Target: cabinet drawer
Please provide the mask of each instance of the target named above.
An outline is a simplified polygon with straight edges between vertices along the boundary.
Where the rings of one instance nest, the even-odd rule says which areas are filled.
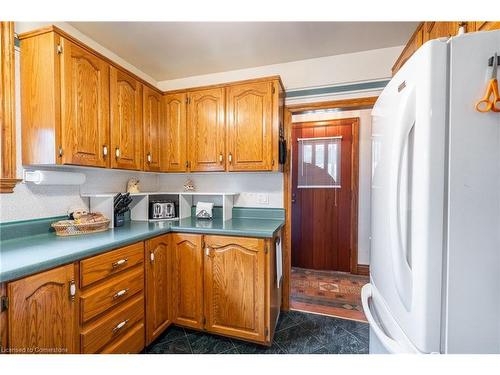
[[[81,345],[83,354],[91,354],[95,353],[104,346],[112,341],[121,337],[139,322],[143,320],[144,316],[144,298],[142,292],[136,296],[130,299],[130,301],[125,303],[103,317],[83,331],[81,335]]]
[[[97,286],[81,294],[80,300],[81,302],[81,319],[82,323],[86,322],[112,307],[128,299],[137,293],[143,290],[144,284],[144,271],[142,267],[139,267],[121,274],[117,275],[110,279],[105,283]]]
[[[131,329],[121,337],[116,340],[104,348],[101,352],[103,354],[119,354],[138,353],[144,348],[145,342],[145,335],[144,324],[142,320],[141,322]]]
[[[130,268],[138,264],[143,262],[144,253],[143,242],[137,243],[87,259],[80,262],[80,287],[85,287],[112,275],[119,273],[119,272]]]

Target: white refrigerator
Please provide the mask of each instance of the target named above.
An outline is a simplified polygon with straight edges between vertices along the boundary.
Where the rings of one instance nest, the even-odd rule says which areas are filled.
[[[487,62],[496,53],[500,54],[500,31],[463,34],[448,40],[436,40],[425,43],[401,68],[383,91],[373,109],[372,138],[372,197],[370,283],[362,288],[363,308],[370,324],[370,353],[500,353],[500,112],[479,113],[474,106],[484,96],[492,69]]]

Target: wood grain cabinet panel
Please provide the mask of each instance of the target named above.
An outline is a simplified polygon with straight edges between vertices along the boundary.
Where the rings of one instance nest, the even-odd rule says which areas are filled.
[[[0,354],[5,353],[5,350],[8,346],[8,327],[7,310],[0,304]],[[6,284],[0,284],[0,302],[3,302],[7,295]]]
[[[468,30],[466,31],[487,31],[496,30],[500,29],[500,21],[470,21],[472,22],[467,22]]]
[[[451,37],[457,35],[459,28],[460,22],[425,22],[423,28],[423,42],[442,37]]]
[[[110,94],[111,116],[111,135],[112,161],[111,165],[113,168],[137,170],[142,170],[142,165],[143,145],[142,141],[143,137],[142,110],[142,84],[130,75],[114,67],[110,67]]]
[[[109,166],[107,151],[109,147],[109,66],[106,62],[84,49],[61,37],[62,52],[61,67],[61,132],[62,152],[61,159],[63,164],[71,164],[104,167]]]
[[[183,326],[201,329],[203,326],[203,266],[202,243],[202,236],[195,234],[186,234],[174,233],[171,238],[172,250],[172,316],[174,322]]]
[[[165,153],[162,155],[163,159],[164,170],[168,172],[183,172],[187,171],[187,115],[186,111],[187,93],[165,94],[163,100],[163,106],[166,136],[163,141],[165,145]]]
[[[133,244],[80,261],[80,287],[83,288],[109,277],[131,268],[143,262],[144,258],[144,251],[143,242]]]
[[[190,170],[195,172],[202,171],[225,171],[225,159],[224,161],[225,149],[225,99],[224,88],[217,88],[188,92],[188,132],[189,146],[188,144],[189,156],[188,161]]]
[[[206,329],[211,332],[257,341],[264,341],[269,331],[266,327],[266,295],[265,291],[266,265],[265,244],[263,239],[219,236],[205,236],[205,305]]]
[[[162,97],[160,93],[144,85],[143,90],[143,112],[144,134],[144,170],[158,172],[163,169],[162,160],[162,154],[168,151],[168,144],[165,140],[166,134],[164,127],[165,126],[162,111]]]
[[[8,284],[8,292],[10,304],[8,309],[9,331],[9,347],[16,351],[30,353],[79,353],[78,341],[77,302],[77,297],[71,294],[71,286],[75,279],[74,265],[71,264],[15,281]]]
[[[132,328],[120,338],[114,341],[100,351],[101,354],[136,354],[142,351],[145,345],[144,330],[144,323],[141,321]]]
[[[144,298],[141,292],[135,296],[128,302],[124,303],[102,318],[87,326],[81,333],[81,345],[82,353],[87,354],[94,354],[113,341],[117,340],[138,323],[143,323],[144,319]]]
[[[227,87],[227,119],[228,129],[227,140],[228,148],[227,152],[228,164],[228,171],[264,171],[272,169],[272,161],[273,155],[272,151],[273,141],[272,125],[273,103],[273,83],[271,81],[242,84]]]
[[[104,282],[81,293],[80,301],[81,305],[81,322],[85,323],[96,317],[115,306],[127,300],[137,293],[142,292],[144,287],[144,271],[142,267],[138,267],[115,276]]]
[[[146,261],[145,266],[146,290],[146,341],[148,345],[153,341],[171,324],[170,301],[171,264],[170,235],[163,235],[146,241],[145,252],[145,257]]]
[[[0,127],[0,193],[13,193],[15,184],[21,180],[16,179],[16,127],[15,104],[15,63],[14,40],[14,22],[9,22],[1,21],[0,26]]]

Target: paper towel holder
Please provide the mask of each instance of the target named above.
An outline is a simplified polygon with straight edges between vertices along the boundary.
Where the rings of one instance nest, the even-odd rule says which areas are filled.
[[[81,173],[74,172],[58,171],[36,170],[24,170],[23,177],[23,182],[29,182],[33,183],[37,185],[81,185],[85,182],[86,178],[85,174]]]

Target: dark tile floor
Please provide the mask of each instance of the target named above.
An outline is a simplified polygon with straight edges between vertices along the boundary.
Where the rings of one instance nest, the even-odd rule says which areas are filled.
[[[168,328],[166,332],[143,351],[148,354],[297,354],[368,354],[368,324],[326,316],[293,311],[289,312],[282,312],[277,326],[272,346],[266,347],[237,340],[181,328],[174,326]]]

